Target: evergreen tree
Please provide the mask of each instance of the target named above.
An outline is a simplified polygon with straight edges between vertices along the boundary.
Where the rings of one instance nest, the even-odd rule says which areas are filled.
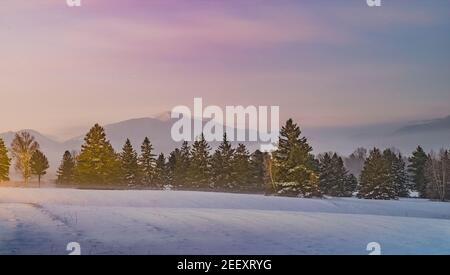
[[[24,180],[25,184],[27,184],[29,180],[32,175],[31,166],[31,159],[33,155],[39,148],[39,144],[36,142],[34,137],[27,132],[23,132],[19,133],[16,133],[15,137],[11,145],[11,151],[13,158],[15,161],[15,168],[22,176]]]
[[[190,161],[189,179],[194,187],[210,187],[210,169],[211,171],[210,163],[210,159],[211,159],[209,151],[210,151],[210,147],[206,141],[203,134],[193,143],[192,147]]]
[[[284,195],[310,197],[322,195],[319,186],[318,168],[312,154],[312,149],[305,137],[301,137],[301,131],[297,124],[293,123],[292,119],[289,119],[280,131],[280,135],[278,144],[278,148],[273,154],[273,177],[278,189],[278,193]]]
[[[227,138],[226,132],[223,136],[223,140],[213,155],[211,162],[212,176],[214,183],[215,187],[222,187],[220,188],[228,187],[232,182],[232,177],[233,169],[232,165],[234,150],[231,145]]]
[[[390,162],[385,159],[379,149],[374,148],[370,153],[366,161],[362,172],[360,178],[360,183],[358,193],[358,197],[362,198],[371,199],[393,199],[397,197],[397,190],[391,176],[391,166]]]
[[[8,151],[3,140],[3,139],[0,138],[0,182],[5,181],[9,181],[9,170],[11,162],[10,158],[8,156]]]
[[[187,144],[189,143],[185,141],[185,143],[184,141],[180,150],[180,158],[181,156],[180,163],[178,173],[178,177],[182,180],[179,182],[185,184],[183,185],[188,185],[190,184],[189,177],[189,172],[191,161],[191,147]]]
[[[240,187],[240,189],[244,188],[247,189],[249,188],[251,181],[250,157],[250,155],[245,145],[243,144],[239,144],[233,156],[232,160],[232,180],[233,184],[232,188]]]
[[[409,197],[408,179],[406,171],[406,165],[401,154],[402,153],[395,154],[393,150],[387,148],[383,153],[384,158],[390,168],[389,173],[391,183],[395,186],[396,192],[396,196],[401,197]]]
[[[119,156],[115,152],[109,141],[107,140],[105,131],[100,125],[95,124],[87,134],[84,140],[84,144],[82,145],[80,154],[77,158],[75,170],[75,179],[77,183],[84,184],[115,184],[121,182],[121,168]]]
[[[250,159],[251,181],[256,191],[260,191],[265,190],[267,184],[269,184],[270,179],[268,179],[267,171],[266,166],[266,158],[270,157],[268,153],[264,153],[259,150],[257,150],[251,155]]]
[[[61,184],[69,184],[74,182],[75,159],[75,158],[69,151],[65,151],[63,158],[57,172],[57,182]]]
[[[180,149],[178,148],[177,148],[169,154],[168,160],[166,165],[167,167],[167,180],[170,185],[174,186],[178,186],[178,179],[174,178],[177,176],[177,172],[181,157]]]
[[[49,163],[47,158],[40,150],[36,150],[33,154],[32,158],[31,159],[31,171],[32,175],[34,175],[38,177],[38,182],[40,187],[40,185],[42,176],[46,175],[47,171],[49,167]]]
[[[138,163],[138,159],[137,152],[133,148],[131,143],[129,139],[127,139],[123,147],[122,152],[120,155],[121,166],[122,172],[122,180],[129,186],[135,186],[140,183],[140,171]]]
[[[189,174],[191,153],[190,154],[191,148],[185,140],[182,145],[181,149],[176,148],[175,150],[170,153],[167,165],[168,175],[168,179],[173,186],[182,187],[188,187],[190,184]]]
[[[153,184],[157,186],[158,187],[162,187],[167,184],[167,176],[166,161],[165,157],[163,153],[161,153],[158,157],[156,161],[155,171],[154,175],[152,179]]]
[[[413,189],[416,190],[421,198],[425,198],[426,196],[427,183],[425,173],[425,169],[428,158],[422,147],[418,146],[409,159],[408,171],[411,176],[411,180],[413,184]]]
[[[330,196],[343,197],[350,197],[355,190],[356,186],[355,177],[351,174],[346,169],[344,165],[343,159],[335,153],[331,155],[327,153],[320,158],[320,174],[319,178],[321,191]]]
[[[349,196],[353,196],[353,192],[354,193],[357,191],[358,183],[357,177],[351,173],[349,173],[347,179],[348,192]]]
[[[398,198],[399,197],[409,197],[409,192],[411,188],[410,189],[409,178],[407,172],[405,159],[403,157],[401,153],[398,153],[393,160],[391,169],[392,167],[393,180],[395,184]]]
[[[155,154],[153,154],[153,147],[148,137],[145,137],[141,147],[141,154],[138,161],[141,173],[141,182],[145,185],[150,186],[148,185],[152,185],[152,179],[154,176],[154,170],[156,166],[156,163]]]
[[[319,181],[319,185],[322,192],[327,195],[330,195],[331,191],[331,190],[336,183],[336,181],[335,177],[333,173],[333,162],[330,153],[326,153],[320,156],[319,157],[319,168],[320,172]]]

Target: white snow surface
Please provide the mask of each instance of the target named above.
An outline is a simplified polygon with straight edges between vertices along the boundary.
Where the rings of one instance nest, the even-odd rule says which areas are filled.
[[[366,249],[368,242],[379,242],[382,254],[450,254],[450,203],[436,202],[420,199],[405,199],[397,201],[380,201],[351,198],[303,199],[255,195],[174,191],[117,191],[58,189],[6,188],[0,188],[0,254],[68,254],[66,247],[69,242],[79,242],[82,254],[140,254],[175,255],[194,254],[204,255],[227,254],[252,254],[261,255],[284,254],[370,254]]]

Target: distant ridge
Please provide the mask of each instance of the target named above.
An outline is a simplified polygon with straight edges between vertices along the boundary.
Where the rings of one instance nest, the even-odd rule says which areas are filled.
[[[427,150],[437,150],[442,147],[450,149],[450,116],[414,123],[393,125],[391,124],[371,126],[334,128],[302,128],[302,132],[308,139],[314,149],[314,153],[333,151],[346,155],[361,146],[368,148],[375,146],[383,148],[396,147],[406,154],[411,153],[417,145],[421,145]],[[173,123],[178,119],[172,119],[169,111],[153,117],[139,118],[126,120],[104,126],[109,140],[117,151],[121,150],[126,138],[130,139],[135,149],[139,152],[141,143],[145,137],[149,137],[155,149],[155,153],[165,153],[166,155],[181,144],[173,141],[171,137],[171,130]],[[30,132],[40,144],[42,151],[48,156],[51,168],[49,172],[54,174],[65,150],[74,151],[79,151],[84,140],[84,134],[62,142],[34,130],[21,130]],[[8,147],[11,143],[16,132],[11,131],[0,134]],[[259,145],[255,142],[245,142],[250,151],[256,150]],[[218,142],[211,143],[213,149],[217,146]],[[86,128],[85,133],[90,129]]]
[[[418,122],[401,128],[396,132],[404,134],[421,132],[434,131],[450,131],[450,116],[447,116],[447,117],[420,122]]]

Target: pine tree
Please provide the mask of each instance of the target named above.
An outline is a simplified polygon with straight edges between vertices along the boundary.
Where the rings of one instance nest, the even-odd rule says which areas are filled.
[[[84,184],[118,184],[121,180],[121,168],[119,156],[115,152],[109,141],[107,140],[105,131],[100,125],[96,124],[89,131],[86,136],[76,163],[75,172],[75,179],[77,183]]]
[[[167,180],[170,185],[174,186],[178,186],[177,172],[181,157],[181,153],[179,148],[177,148],[169,154],[168,160],[166,165],[167,167]]]
[[[210,159],[211,159],[209,151],[210,151],[210,147],[206,141],[203,134],[193,143],[192,147],[190,161],[189,179],[194,187],[210,187]]]
[[[231,145],[227,138],[226,132],[223,136],[223,140],[213,155],[211,162],[212,176],[215,187],[221,187],[219,188],[229,187],[232,182],[232,175],[233,171],[232,162],[233,158],[234,150]]]
[[[348,194],[349,196],[353,196],[353,194],[357,191],[358,183],[357,177],[351,173],[349,173],[347,179]]]
[[[251,181],[256,192],[257,191],[261,191],[265,190],[267,185],[268,185],[270,180],[268,178],[266,166],[266,158],[270,157],[268,153],[264,153],[259,150],[257,150],[251,155],[250,159]]]
[[[168,171],[168,175],[171,185],[179,187],[188,187],[190,182],[189,181],[190,157],[190,147],[186,141],[182,144],[181,150],[177,148],[170,153],[167,166]]]
[[[156,164],[155,154],[153,154],[153,147],[148,137],[145,137],[141,147],[141,154],[138,161],[142,177],[141,180],[142,183],[147,186],[152,185],[152,179],[154,175],[154,171]]]
[[[320,158],[320,174],[319,178],[321,191],[330,196],[343,197],[350,197],[355,190],[356,186],[355,177],[351,174],[346,169],[344,165],[343,159],[335,153],[331,154],[327,153]]]
[[[3,139],[0,138],[0,182],[5,181],[9,181],[9,170],[11,162],[10,158],[8,156],[8,151],[3,140]]]
[[[140,171],[138,163],[138,159],[137,152],[133,148],[131,143],[129,139],[127,139],[123,147],[122,152],[120,155],[120,159],[122,172],[122,180],[129,186],[137,186],[140,182]]]
[[[65,151],[63,158],[57,172],[57,182],[61,184],[69,184],[74,182],[75,159],[75,158],[69,151]]]
[[[38,177],[38,182],[40,187],[40,185],[42,176],[46,175],[47,171],[49,167],[49,163],[47,158],[40,150],[36,150],[33,154],[32,158],[31,159],[31,171],[32,175],[34,175]]]
[[[319,181],[319,185],[322,192],[327,195],[330,195],[331,191],[331,190],[336,183],[335,178],[333,172],[333,164],[332,159],[330,153],[326,153],[320,156],[319,157],[319,166],[320,172]]]
[[[318,168],[312,154],[312,149],[305,137],[301,137],[301,131],[297,124],[293,123],[292,119],[289,119],[280,131],[280,135],[278,144],[278,148],[273,154],[274,158],[273,163],[273,175],[279,194],[291,196],[301,196],[305,197],[322,196],[319,186]]]
[[[152,183],[158,187],[160,188],[167,184],[167,176],[166,161],[165,157],[163,153],[161,153],[158,157],[156,161],[155,171],[152,179]]]
[[[362,172],[360,178],[360,183],[358,193],[358,197],[362,198],[371,199],[395,199],[397,196],[397,192],[395,184],[392,180],[391,173],[391,166],[390,162],[385,159],[379,149],[374,148],[370,153],[366,161]]]
[[[421,198],[426,198],[426,190],[428,184],[426,180],[425,171],[427,160],[428,159],[427,155],[422,148],[423,147],[418,146],[409,159],[408,171],[410,174],[412,183],[414,184],[413,189],[416,190]]]
[[[245,145],[243,144],[239,144],[235,151],[231,161],[232,161],[232,178],[233,188],[239,187],[239,189],[248,189],[250,185],[251,181],[250,157],[250,155]]]
[[[15,161],[15,168],[22,176],[24,180],[25,184],[27,184],[29,180],[32,175],[31,166],[31,159],[33,155],[39,148],[39,144],[36,142],[34,137],[27,132],[22,132],[20,133],[16,133],[15,137],[11,145],[11,151],[13,158]]]
[[[406,168],[406,164],[404,159],[401,153],[398,153],[393,160],[392,166],[393,178],[396,188],[398,198],[399,197],[409,197],[410,186],[409,181],[409,180]]]
[[[396,196],[401,197],[408,197],[409,195],[408,180],[406,170],[406,165],[400,152],[398,155],[394,153],[394,150],[386,149],[383,153],[383,157],[387,163],[389,167],[389,174],[391,183],[395,186]]]

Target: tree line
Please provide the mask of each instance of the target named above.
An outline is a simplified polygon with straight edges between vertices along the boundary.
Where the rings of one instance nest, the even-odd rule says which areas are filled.
[[[32,176],[37,176],[39,184],[40,186],[41,178],[42,176],[46,175],[49,165],[47,157],[40,151],[40,147],[34,137],[27,132],[22,132],[16,134],[11,145],[11,152],[12,158],[8,156],[8,151],[3,140],[0,137],[0,182],[9,180],[9,172],[12,159],[15,160],[15,170],[20,173],[26,185]]]
[[[368,199],[395,199],[409,196],[411,191],[415,191],[423,198],[450,200],[450,162],[448,150],[442,150],[438,153],[427,153],[419,146],[409,158],[405,158],[398,150],[373,148],[370,152],[363,148],[359,148],[347,158],[343,158],[336,153],[330,152],[314,155],[306,137],[303,137],[299,126],[289,119],[281,129],[277,149],[271,153],[256,151],[251,154],[243,143],[233,148],[225,133],[219,147],[213,151],[202,135],[191,144],[184,142],[181,147],[174,150],[167,156],[163,154],[156,155],[150,140],[145,138],[138,153],[127,138],[121,152],[116,152],[108,140],[104,129],[98,124],[91,128],[86,137],[79,153],[66,151],[57,172],[57,184],[74,184],[87,187],[96,185],[121,186],[128,188],[145,188],[160,189],[169,187],[174,189],[211,190],[237,192],[262,192],[284,196],[305,197],[320,197],[325,196],[348,197],[355,196]],[[27,183],[33,174],[39,178],[47,173],[48,165],[47,159],[32,136],[24,132],[16,135],[11,146],[11,153],[16,169]],[[0,181],[8,180],[9,167],[12,163],[4,143],[0,138]]]
[[[107,138],[104,129],[96,124],[85,137],[80,153],[65,151],[60,167],[57,172],[58,177],[57,182],[62,184],[97,185],[123,185],[127,187],[142,187],[158,189],[163,188],[169,185],[174,188],[189,189],[247,190],[252,191],[264,190],[264,158],[266,154],[259,151],[250,154],[245,145],[239,144],[237,148],[233,148],[225,133],[223,141],[215,152],[211,154],[211,148],[206,141],[203,135],[190,146],[187,141],[182,144],[181,148],[177,148],[166,157],[163,153],[156,155],[151,141],[146,137],[141,145],[139,153],[134,149],[129,139],[127,139],[120,153],[116,153]]]

